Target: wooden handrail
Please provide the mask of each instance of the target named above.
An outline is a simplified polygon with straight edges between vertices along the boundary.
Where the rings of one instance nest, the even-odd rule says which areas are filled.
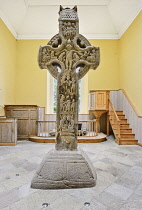
[[[57,120],[52,121],[42,120],[44,121],[40,120],[42,121],[38,121],[36,122],[47,123],[45,122],[49,123],[47,122],[55,123],[56,121]]]
[[[38,125],[38,136],[49,136],[50,130],[52,134],[52,130],[54,133],[56,129],[56,121],[54,120],[55,121],[43,120],[45,121],[39,120],[41,121],[37,121]],[[83,131],[87,131],[87,137],[97,136],[98,134],[97,124],[98,120],[83,120],[81,121],[82,120],[78,121],[78,123],[82,123],[83,129],[82,128],[82,133],[78,131],[79,135],[83,135]],[[85,130],[84,128],[85,125]]]
[[[110,99],[109,100],[109,104],[111,107],[118,122],[120,122],[119,118],[118,117],[113,105]]]
[[[84,121],[82,120],[77,122],[94,122],[99,121],[97,119],[95,120],[85,120]]]
[[[111,101],[110,100],[109,98],[109,114],[112,119],[110,119],[114,122],[112,123],[115,123],[117,127],[116,128],[117,132],[114,132],[115,135],[118,142],[118,144],[121,137],[120,134],[120,119],[118,117],[113,105]]]
[[[97,120],[98,119],[94,120],[81,120],[77,122],[96,122]],[[43,120],[39,121],[36,122],[46,123],[47,121],[47,123],[50,122],[48,123],[52,122],[52,123],[56,122],[56,120],[52,121],[47,120],[41,121]]]
[[[137,110],[134,104],[124,89],[122,89],[122,91],[124,95],[128,101],[131,106],[138,117],[142,118],[142,114],[141,116],[140,114]]]

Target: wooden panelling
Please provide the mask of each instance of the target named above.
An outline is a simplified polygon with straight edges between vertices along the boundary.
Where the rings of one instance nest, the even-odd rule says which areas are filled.
[[[39,121],[43,120],[44,122],[45,118],[45,107],[39,107],[38,110],[38,119]]]
[[[1,143],[0,141],[0,146],[16,146],[16,143]]]
[[[18,140],[21,140],[29,138],[30,136],[34,136],[37,135],[37,122],[36,122],[38,118],[38,107],[33,105],[14,105],[6,105],[5,108],[6,117],[9,118],[9,117],[16,118],[17,120],[17,130]]]
[[[111,92],[106,90],[98,91],[93,90],[95,91],[90,91],[89,96],[89,110],[108,110],[108,106],[109,92]]]
[[[94,116],[97,119],[98,123],[97,122],[98,126],[97,126],[98,128],[98,134],[101,131],[100,126],[100,118],[104,113],[108,112],[109,106],[109,97],[110,91],[106,90],[91,90],[89,93],[89,107],[88,107],[90,115],[92,112]],[[105,125],[107,132],[106,130],[107,134],[108,136],[109,130],[109,119],[107,114],[106,127]]]
[[[17,139],[17,120],[15,119],[0,119],[0,145],[7,146],[16,145]]]
[[[36,120],[32,120],[31,118],[29,125],[29,133],[30,131],[29,136],[33,136],[37,135],[37,121]]]
[[[17,126],[17,131],[18,139],[21,139],[19,138],[24,139],[28,137],[29,130],[29,128],[28,117],[27,119],[23,119],[17,118],[18,119]]]
[[[106,108],[106,102],[107,104],[106,97],[107,99],[106,94],[106,92],[102,91],[98,91],[100,92],[96,92],[96,104],[95,105],[96,109],[101,110],[103,109],[104,111]]]
[[[24,120],[24,118],[28,119],[29,117],[29,111],[27,110],[19,109],[15,108],[17,109],[11,109],[11,113],[14,118],[23,118]]]
[[[96,96],[95,92],[91,92],[90,94],[89,92],[89,110],[94,110],[95,108],[95,102],[96,104],[95,99],[96,99],[95,94]]]

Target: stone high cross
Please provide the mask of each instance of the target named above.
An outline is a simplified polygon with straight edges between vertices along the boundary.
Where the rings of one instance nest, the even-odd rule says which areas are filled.
[[[89,70],[91,68],[96,69],[99,64],[99,56],[100,58],[99,48],[94,47],[81,35],[79,33],[77,10],[76,5],[73,9],[67,8],[63,9],[60,5],[59,18],[59,33],[52,38],[46,46],[40,47],[39,54],[39,64],[40,68],[49,70],[53,77],[57,79],[57,124],[56,145],[56,149],[49,151],[47,155],[40,164],[32,180],[31,185],[32,188],[41,189],[60,189],[90,187],[94,187],[96,183],[97,177],[95,169],[93,165],[83,150],[79,149],[77,150],[78,117],[78,80],[82,78]]]
[[[100,59],[100,52],[98,47],[94,47],[90,44],[86,38],[79,33],[79,23],[76,6],[72,9],[68,8],[64,8],[60,5],[59,18],[59,33],[54,36],[48,43],[46,46],[40,47],[38,59],[39,65],[41,69],[48,69],[52,76],[57,79],[57,109],[56,120],[57,124],[56,145],[56,150],[76,150],[77,148],[78,119],[78,82],[90,69],[94,69],[94,70],[98,67]]]

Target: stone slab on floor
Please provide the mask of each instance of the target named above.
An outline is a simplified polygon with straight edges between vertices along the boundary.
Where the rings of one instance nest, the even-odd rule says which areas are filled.
[[[46,156],[41,163],[34,176],[31,183],[31,188],[40,189],[62,189],[77,188],[94,187],[96,184],[97,175],[96,174],[95,169],[90,160],[83,150],[73,151],[63,151],[51,150]]]

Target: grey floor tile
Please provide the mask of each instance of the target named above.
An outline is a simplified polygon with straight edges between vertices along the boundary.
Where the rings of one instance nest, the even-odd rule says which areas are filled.
[[[15,168],[15,166],[11,163],[7,164],[5,164],[0,166],[0,173],[4,173],[8,171],[16,169]]]
[[[129,171],[136,173],[138,173],[142,175],[142,167],[137,166],[133,166]]]
[[[0,209],[7,210],[39,210],[43,209],[42,203],[49,203],[48,210],[88,210],[126,210],[130,209],[137,210],[141,210],[142,184],[142,148],[135,145],[117,145],[114,141],[114,139],[111,135],[106,142],[92,144],[78,144],[86,152],[96,169],[97,175],[97,183],[95,187],[83,189],[55,190],[44,190],[32,189],[30,188],[31,180],[38,166],[49,150],[54,149],[54,144],[41,144],[28,141],[21,141],[14,147],[0,147],[0,158],[1,162],[0,167]],[[85,202],[91,202],[87,209],[84,205]]]
[[[133,180],[129,177],[127,177],[124,175],[123,177],[123,175],[115,181],[115,183],[121,185],[134,191],[137,187],[138,187],[139,183],[137,180]]]
[[[33,170],[37,169],[37,168],[39,164],[35,163],[29,163],[29,162],[22,167],[29,172],[33,171]]]
[[[10,207],[4,207],[6,208],[2,208],[2,210],[10,210]]]
[[[60,198],[55,200],[51,205],[51,208],[54,210],[58,210],[56,209],[61,210],[66,210],[64,209],[71,210],[77,210],[81,209],[82,205],[83,207],[83,202],[75,199],[71,196],[67,194],[64,195],[64,196]]]
[[[0,194],[6,191],[6,189],[3,184],[0,184]]]
[[[115,196],[110,193],[103,191],[103,192],[99,194],[99,195],[94,198],[102,204],[108,207],[109,210],[117,210],[123,205],[125,201],[121,199],[120,198]]]
[[[17,168],[22,166],[23,165],[27,164],[28,162],[28,160],[22,159],[17,160],[16,158],[16,161],[12,162],[13,165]]]
[[[90,202],[90,203],[89,207],[87,204],[87,207],[84,203],[84,207],[79,210],[109,210],[108,207],[107,207],[101,203],[94,199]]]
[[[133,181],[138,183],[139,185],[142,181],[142,174],[141,173],[137,173],[136,171],[129,169],[131,170],[129,170],[123,174],[123,178],[124,177],[131,179],[132,181],[133,183]]]
[[[140,196],[134,194],[128,199],[130,200],[126,200],[128,201],[119,209],[122,210],[142,210],[142,196],[138,195]]]
[[[84,188],[80,189],[76,189],[66,190],[66,193],[71,196],[77,200],[85,202],[89,201],[88,202],[92,200],[94,195],[94,192],[92,188]]]
[[[142,182],[137,188],[134,193],[138,195],[141,195],[142,197]]]
[[[12,204],[19,200],[20,198],[16,190],[14,189],[12,189],[12,190],[4,192],[5,193],[0,194],[0,209],[7,207]]]
[[[19,187],[26,184],[27,182],[27,180],[20,176],[16,176],[15,178],[9,179],[3,182],[4,187],[8,190],[15,189],[13,188]]]
[[[111,184],[107,189],[106,187],[105,192],[107,192],[119,198],[119,199],[126,200],[132,195],[133,191],[132,190],[121,185],[119,185],[115,183]]]

